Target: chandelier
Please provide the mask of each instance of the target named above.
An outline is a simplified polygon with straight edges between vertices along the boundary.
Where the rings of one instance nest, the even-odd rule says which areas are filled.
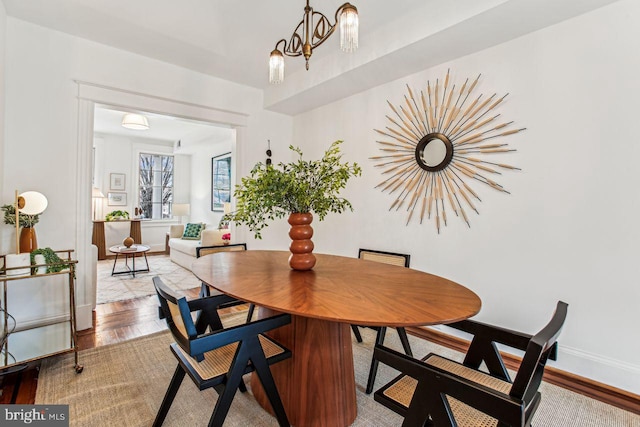
[[[269,68],[269,81],[273,84],[281,83],[284,78],[284,55],[293,57],[304,55],[306,62],[306,69],[309,70],[309,62],[313,49],[319,46],[332,35],[339,22],[340,29],[340,45],[342,50],[346,52],[354,52],[358,46],[358,15],[356,7],[346,2],[335,11],[335,22],[333,26],[324,14],[315,11],[309,5],[309,0],[307,0],[302,21],[297,26],[288,43],[285,39],[279,40],[270,55]]]

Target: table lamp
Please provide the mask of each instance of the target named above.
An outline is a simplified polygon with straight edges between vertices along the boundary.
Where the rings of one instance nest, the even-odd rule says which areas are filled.
[[[184,216],[188,216],[190,213],[190,204],[178,204],[174,203],[172,209],[174,217],[175,216],[181,217],[180,218],[180,222],[182,225],[182,217]]]
[[[7,255],[5,259],[7,268],[25,266],[28,268],[22,269],[14,269],[6,275],[27,275],[31,272],[28,267],[30,264],[30,253],[20,254],[20,234],[19,229],[20,225],[19,214],[22,213],[28,215],[36,215],[41,213],[46,209],[48,202],[45,196],[40,193],[33,191],[28,191],[21,194],[16,189],[14,202],[16,234],[16,253]]]
[[[101,190],[96,187],[93,187],[92,190],[93,210],[93,220],[95,221],[97,218],[97,200],[105,198],[104,194],[101,191]]]

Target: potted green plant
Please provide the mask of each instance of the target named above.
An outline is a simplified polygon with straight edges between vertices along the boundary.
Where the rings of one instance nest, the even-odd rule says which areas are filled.
[[[51,248],[47,247],[48,248],[40,248],[35,250],[31,252],[30,257],[32,265],[42,264],[46,264],[46,273],[54,273],[62,271],[69,268],[69,263],[62,260]],[[45,262],[39,263],[35,260],[38,255],[42,255]]]
[[[105,218],[107,222],[111,221],[115,221],[123,219],[129,219],[129,215],[128,211],[118,210],[114,210],[106,215],[106,218]]]
[[[24,227],[31,228],[35,226],[39,221],[39,214],[31,215],[19,212],[19,226]],[[15,206],[11,204],[4,204],[1,208],[4,212],[4,220],[5,224],[15,225]]]
[[[239,225],[244,224],[254,233],[256,238],[261,238],[261,230],[266,227],[268,221],[289,215],[288,221],[292,227],[289,235],[293,240],[290,248],[292,255],[289,260],[290,266],[297,270],[309,270],[315,265],[315,258],[312,253],[313,245],[311,238],[314,232],[310,225],[315,213],[320,221],[329,213],[341,213],[347,209],[353,210],[351,203],[346,199],[339,196],[339,192],[343,189],[350,178],[361,175],[361,167],[356,163],[341,163],[340,143],[340,139],[332,144],[320,160],[311,161],[303,160],[303,154],[299,147],[288,147],[300,156],[296,161],[289,163],[280,163],[276,166],[257,163],[248,176],[241,179],[241,184],[237,185],[234,194],[236,201],[236,210],[223,218],[233,221]]]

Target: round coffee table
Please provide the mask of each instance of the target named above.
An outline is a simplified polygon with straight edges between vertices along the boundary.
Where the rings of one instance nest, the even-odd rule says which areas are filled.
[[[149,246],[139,244],[135,244],[130,247],[127,247],[123,245],[116,245],[109,248],[109,252],[116,254],[111,274],[112,276],[122,274],[132,274],[135,279],[135,273],[142,272],[150,272],[148,261],[145,253],[150,250]],[[146,268],[142,269],[136,269],[135,263],[136,255],[140,254],[143,254],[145,260]],[[116,266],[119,255],[125,255],[125,264],[126,270],[120,271],[115,271]],[[128,263],[129,255],[132,259],[132,265],[130,268]]]

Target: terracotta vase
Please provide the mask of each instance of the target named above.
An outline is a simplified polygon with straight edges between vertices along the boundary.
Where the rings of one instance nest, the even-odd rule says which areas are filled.
[[[31,227],[22,227],[20,234],[19,243],[19,247],[20,253],[29,253],[38,248],[37,244],[37,240],[35,228]]]
[[[294,270],[304,271],[312,269],[316,262],[315,256],[313,254],[314,245],[310,238],[313,236],[313,229],[310,225],[313,219],[312,213],[291,213],[287,221],[291,226],[289,235],[292,240],[290,247],[291,254],[289,258],[289,265]]]

